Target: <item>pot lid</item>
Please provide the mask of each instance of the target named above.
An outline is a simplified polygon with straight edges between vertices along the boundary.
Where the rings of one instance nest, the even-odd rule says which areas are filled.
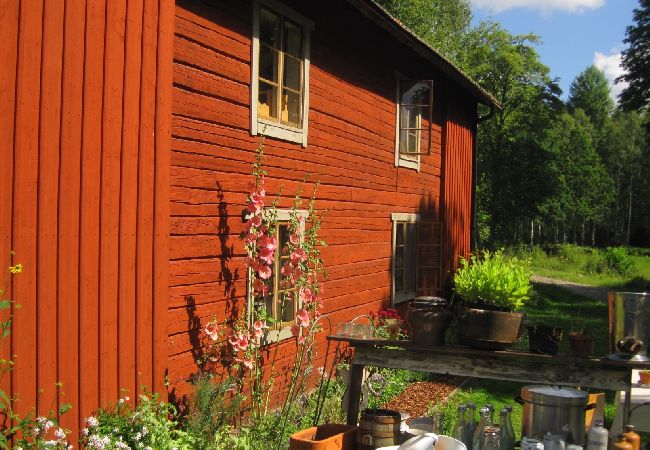
[[[585,406],[588,402],[588,395],[586,392],[571,388],[567,388],[558,386],[536,385],[522,387],[522,397],[524,401],[535,404],[554,406]]]
[[[448,301],[442,297],[428,296],[421,296],[415,298],[412,303],[413,306],[424,307],[435,307],[446,306],[448,305]]]

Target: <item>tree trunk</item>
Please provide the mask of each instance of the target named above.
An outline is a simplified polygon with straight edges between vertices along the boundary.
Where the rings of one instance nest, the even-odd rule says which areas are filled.
[[[584,245],[585,241],[586,225],[586,220],[583,216],[581,227],[580,240],[580,245]]]
[[[596,228],[596,224],[594,223],[592,223],[591,236],[591,246],[594,247],[595,247],[595,242]]]
[[[628,210],[627,225],[626,238],[625,242],[627,246],[630,244],[631,225],[632,215],[632,194],[633,178],[631,174],[630,176],[629,190],[628,205]]]
[[[535,220],[531,219],[530,224],[530,246],[532,247],[534,244],[534,232],[535,228],[534,225],[534,221]]]

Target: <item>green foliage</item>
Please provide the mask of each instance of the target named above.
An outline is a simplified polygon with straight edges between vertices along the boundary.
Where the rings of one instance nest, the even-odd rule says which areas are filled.
[[[86,419],[87,428],[82,430],[83,436],[81,442],[87,449],[104,449],[108,450],[129,448],[134,449],[158,449],[163,450],[180,449],[194,449],[197,441],[188,433],[179,429],[174,406],[169,403],[158,401],[158,395],[145,392],[139,396],[139,402],[135,409],[131,407],[128,396],[121,399],[114,407],[100,408],[95,415]]]
[[[190,406],[185,425],[187,432],[198,440],[196,448],[203,449],[209,449],[214,445],[218,445],[220,440],[224,440],[224,432],[240,413],[240,408],[244,399],[243,395],[238,392],[233,392],[233,386],[237,386],[234,380],[228,378],[222,381],[218,381],[210,374],[202,373],[193,382],[193,389],[190,401]]]
[[[462,297],[465,302],[492,306],[511,310],[522,307],[530,298],[531,293],[530,272],[526,264],[515,257],[506,258],[501,251],[492,252],[485,251],[480,254],[471,256],[470,260],[461,259],[461,266],[454,276],[454,288],[456,293]]]
[[[573,110],[582,109],[589,118],[593,126],[598,130],[602,130],[607,120],[614,110],[614,104],[611,98],[609,84],[604,73],[593,65],[592,65],[577,75],[571,84],[568,104],[569,108]]]
[[[650,60],[648,56],[650,52],[650,0],[639,0],[639,8],[635,9],[633,17],[634,24],[627,28],[625,42],[629,46],[622,51],[622,59],[621,64],[625,71],[617,80],[617,82],[624,81],[629,83],[620,96],[621,106],[628,111],[647,109],[650,104]]]

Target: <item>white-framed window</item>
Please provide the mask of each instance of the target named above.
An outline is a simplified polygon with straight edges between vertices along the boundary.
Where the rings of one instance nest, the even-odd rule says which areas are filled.
[[[431,148],[431,137],[433,102],[433,82],[429,80],[414,81],[406,79],[401,74],[396,74],[397,81],[396,98],[396,127],[395,150],[395,166],[415,169],[419,171],[420,165],[420,156],[430,154]]]
[[[271,267],[272,273],[271,277],[272,283],[268,294],[262,299],[257,298],[253,299],[251,285],[252,271],[248,272],[249,296],[248,308],[250,317],[253,308],[264,307],[268,316],[272,317],[276,322],[271,328],[265,339],[269,342],[289,338],[292,334],[290,327],[294,324],[296,312],[301,307],[297,293],[293,285],[289,284],[288,279],[281,274],[282,267],[290,259],[289,245],[291,210],[276,210],[277,227],[274,235],[278,244],[274,256],[274,262]],[[304,239],[304,226],[305,220],[300,220],[300,237]],[[299,210],[296,214],[304,219],[308,216],[307,210]]]
[[[419,215],[412,213],[391,213],[392,227],[392,278],[391,297],[393,305],[416,298],[417,263],[417,228],[419,220]]]
[[[251,135],[261,134],[301,144],[304,148],[307,144],[309,97],[310,32],[314,27],[313,22],[276,0],[253,0],[253,26],[251,68]]]

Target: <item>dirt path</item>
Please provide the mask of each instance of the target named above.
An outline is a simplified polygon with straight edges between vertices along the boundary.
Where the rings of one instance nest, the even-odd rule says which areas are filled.
[[[608,297],[609,288],[596,286],[561,280],[534,275],[531,280],[535,283],[560,286],[575,294],[601,301],[606,302]]]

